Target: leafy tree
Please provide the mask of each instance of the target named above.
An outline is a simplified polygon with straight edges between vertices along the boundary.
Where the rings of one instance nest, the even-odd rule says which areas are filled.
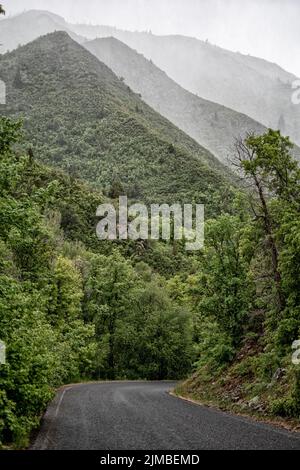
[[[140,378],[157,379],[182,377],[189,371],[191,364],[191,340],[190,317],[187,311],[173,303],[165,291],[165,287],[162,280],[153,275],[150,268],[144,263],[139,263],[136,271],[117,251],[109,257],[92,257],[86,288],[88,295],[86,310],[86,315],[94,321],[98,340],[101,345],[101,352],[99,349],[98,377],[136,379]]]
[[[120,353],[118,344],[116,340],[118,330],[124,322],[129,322],[129,318],[134,307],[132,299],[132,290],[134,286],[136,278],[133,268],[130,265],[116,250],[113,255],[109,258],[98,256],[92,258],[91,263],[90,272],[86,288],[89,293],[86,315],[93,321],[96,327],[96,334],[100,342],[103,338],[108,344],[107,351],[107,355],[104,374],[111,379],[115,379],[118,374],[118,365],[117,358]]]
[[[48,199],[53,189],[53,182],[49,182],[50,187],[40,190],[40,179],[45,177],[39,167],[39,175],[33,184],[33,162],[30,162],[30,156],[17,156],[13,151],[13,146],[20,137],[20,124],[1,117],[0,122],[0,269],[0,325],[1,339],[7,344],[7,363],[0,368],[0,442],[13,442],[19,446],[25,446],[30,430],[38,424],[39,418],[53,394],[54,388],[66,382],[90,376],[95,354],[93,325],[85,325],[82,317],[81,300],[83,295],[81,277],[71,260],[64,258],[59,252],[61,245],[57,243],[57,227],[48,223],[42,211],[46,195]]]
[[[299,383],[299,367],[291,364],[291,344],[299,339],[300,331],[299,263],[300,259],[299,230],[300,196],[300,180],[299,165],[291,154],[292,145],[289,139],[283,136],[277,131],[270,130],[261,136],[249,135],[246,140],[237,142],[237,156],[234,162],[241,175],[245,189],[244,195],[239,195],[232,209],[233,215],[223,215],[206,223],[206,245],[204,251],[199,257],[199,272],[189,276],[185,282],[185,290],[180,292],[179,300],[191,304],[194,316],[194,337],[198,372],[186,383],[187,390],[199,390],[207,398],[207,389],[213,394],[228,401],[228,390],[233,390],[244,402],[260,394],[265,407],[274,413],[292,417],[299,417],[300,390]],[[282,371],[283,378],[269,384],[277,371]],[[202,391],[202,382],[206,389]]]
[[[288,138],[282,137],[280,132],[270,130],[264,136],[258,136],[250,135],[245,142],[239,140],[236,145],[236,155],[235,164],[241,172],[244,178],[250,182],[251,186],[255,192],[255,198],[252,204],[252,208],[257,221],[262,221],[262,227],[265,233],[266,242],[270,252],[272,264],[273,277],[276,289],[277,304],[276,307],[279,312],[283,310],[285,306],[285,299],[282,286],[281,274],[279,270],[279,248],[276,240],[274,224],[270,207],[270,200],[269,195],[274,191],[279,197],[284,195],[288,191],[290,174],[294,167],[290,153],[292,145]]]
[[[191,316],[187,308],[172,303],[165,290],[158,280],[154,278],[147,286],[142,289],[138,295],[138,301],[135,319],[137,327],[137,333],[133,339],[134,349],[138,353],[136,357],[138,377],[145,377],[152,380],[173,379],[183,378],[189,373],[193,357],[192,340]]]
[[[197,307],[201,317],[208,317],[218,324],[222,331],[228,335],[233,346],[238,346],[241,340],[243,332],[251,305],[251,300],[253,293],[253,285],[249,272],[249,261],[243,251],[244,237],[244,223],[235,216],[224,215],[207,223],[206,234],[206,243],[201,272],[199,276],[199,302]],[[201,330],[201,321],[199,326]]]

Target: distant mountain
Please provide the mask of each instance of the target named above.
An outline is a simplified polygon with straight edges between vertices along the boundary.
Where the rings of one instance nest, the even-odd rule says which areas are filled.
[[[115,38],[103,38],[85,43],[84,46],[118,75],[137,93],[141,94],[144,101],[180,128],[224,162],[231,156],[235,138],[246,136],[247,132],[263,133],[266,128],[245,115],[236,112],[220,105],[203,99],[183,89],[150,61]]]
[[[84,41],[84,38],[82,38],[71,30],[63,18],[47,11],[31,10],[21,14],[3,19],[0,23],[0,52],[2,53],[16,49],[19,45],[24,45],[43,35],[57,31],[66,31],[72,38],[80,43]]]
[[[83,43],[85,38],[93,39],[113,36],[150,59],[173,80],[185,89],[207,100],[217,103],[246,115],[265,126],[281,130],[285,135],[289,135],[295,143],[300,144],[300,107],[292,103],[292,82],[297,78],[276,65],[265,60],[229,51],[197,39],[181,36],[156,36],[150,33],[122,31],[112,27],[104,26],[82,25],[66,23],[64,19],[46,11],[32,11],[10,18],[5,19],[0,22],[0,41],[3,52],[15,48],[20,44],[24,44],[44,34],[58,30],[67,31],[78,43]]]
[[[150,59],[171,78],[184,88],[208,100],[213,101],[247,115],[266,126],[281,130],[285,135],[289,135],[295,143],[300,144],[300,107],[292,104],[292,82],[297,78],[276,65],[261,59],[229,51],[197,39],[181,36],[157,36],[150,33],[130,32],[104,26],[69,25],[72,31],[90,38],[113,36]]]
[[[225,206],[233,179],[227,169],[209,152],[148,106],[103,63],[63,32],[57,32],[43,37],[0,58],[0,77],[7,85],[7,106],[0,106],[0,112],[15,117],[20,116],[25,119],[26,141],[33,142],[35,155],[43,161],[67,170],[71,175],[78,176],[105,190],[118,189],[134,198],[150,202],[198,201],[207,204],[207,213],[215,212]]]

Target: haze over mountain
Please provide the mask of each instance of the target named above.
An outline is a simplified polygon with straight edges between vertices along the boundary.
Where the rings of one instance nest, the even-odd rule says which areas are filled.
[[[276,65],[261,59],[229,51],[197,39],[181,36],[156,36],[150,33],[129,32],[103,26],[72,25],[72,31],[90,38],[113,36],[144,55],[147,59],[151,60],[171,78],[185,89],[206,99],[220,104],[245,114],[267,127],[281,130],[285,135],[289,135],[295,143],[300,144],[300,132],[299,128],[300,112],[300,107],[292,103],[292,83],[298,78]]]
[[[299,25],[300,9],[299,0],[148,0],[89,0],[82,8],[82,0],[28,0],[5,0],[7,15],[18,14],[26,9],[50,10],[65,18],[70,23],[96,24],[115,26],[119,29],[131,31],[151,31],[157,35],[172,35],[177,34],[194,37],[204,40],[208,38],[210,42],[226,49],[264,58],[270,62],[278,63],[282,67],[300,77],[300,58],[298,54],[300,35]]]
[[[32,41],[40,36],[56,31],[66,31],[74,39],[79,42],[83,42],[85,38],[81,38],[70,29],[64,19],[58,15],[46,11],[34,10],[30,10],[30,11],[11,17],[6,18],[0,22],[0,51],[1,53],[12,50],[20,46]]]
[[[231,177],[215,157],[168,121],[149,107],[103,63],[63,32],[57,32],[43,37],[0,58],[0,76],[7,84],[7,104],[2,111],[9,116],[25,117],[26,139],[34,144],[34,153],[43,161],[65,169],[71,174],[92,182],[97,188],[109,190],[114,184],[121,185],[129,196],[147,201],[202,201],[208,204],[208,211],[224,202]]]
[[[300,117],[300,107],[293,104],[291,99],[293,91],[292,82],[297,78],[276,65],[261,59],[229,51],[197,39],[181,36],[156,36],[150,33],[146,33],[123,31],[107,26],[83,25],[66,23],[63,18],[44,12],[31,11],[2,21],[0,25],[0,40],[6,50],[11,49],[27,42],[42,34],[57,30],[63,30],[73,35],[74,39],[82,43],[85,37],[92,39],[99,37],[108,37],[113,36],[144,55],[182,87],[204,99],[218,103],[250,117],[265,126],[281,130],[285,135],[289,135],[295,143],[300,144],[300,132],[298,124]]]
[[[185,90],[170,78],[151,61],[116,39],[112,38],[97,39],[83,45],[110,68],[120,77],[124,78],[126,82],[136,93],[140,93],[144,101],[180,128],[224,162],[232,156],[233,147],[236,138],[243,137],[249,132],[260,134],[265,131],[265,127],[246,116],[217,104],[203,99]]]

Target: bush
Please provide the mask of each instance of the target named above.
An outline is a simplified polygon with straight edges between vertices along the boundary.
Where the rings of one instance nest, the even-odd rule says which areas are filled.
[[[285,398],[280,399],[276,400],[272,403],[271,410],[273,413],[284,417],[295,418],[300,418],[300,370],[298,367],[294,372],[294,382],[292,390],[291,395]]]
[[[208,320],[204,320],[201,324],[201,331],[198,333],[199,335],[196,352],[199,358],[195,365],[197,367],[207,366],[211,369],[214,370],[224,366],[233,360],[235,354],[235,350],[231,343],[230,337],[221,331],[218,324],[211,322]]]

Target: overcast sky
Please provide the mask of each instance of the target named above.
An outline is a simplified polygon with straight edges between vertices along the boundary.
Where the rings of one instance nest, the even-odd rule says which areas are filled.
[[[45,9],[64,16],[68,21],[110,25],[129,30],[151,30],[157,34],[180,34],[192,36],[209,41],[228,49],[261,57],[278,64],[300,77],[300,0],[85,0],[1,0],[6,8],[8,14],[15,14],[28,9]]]

